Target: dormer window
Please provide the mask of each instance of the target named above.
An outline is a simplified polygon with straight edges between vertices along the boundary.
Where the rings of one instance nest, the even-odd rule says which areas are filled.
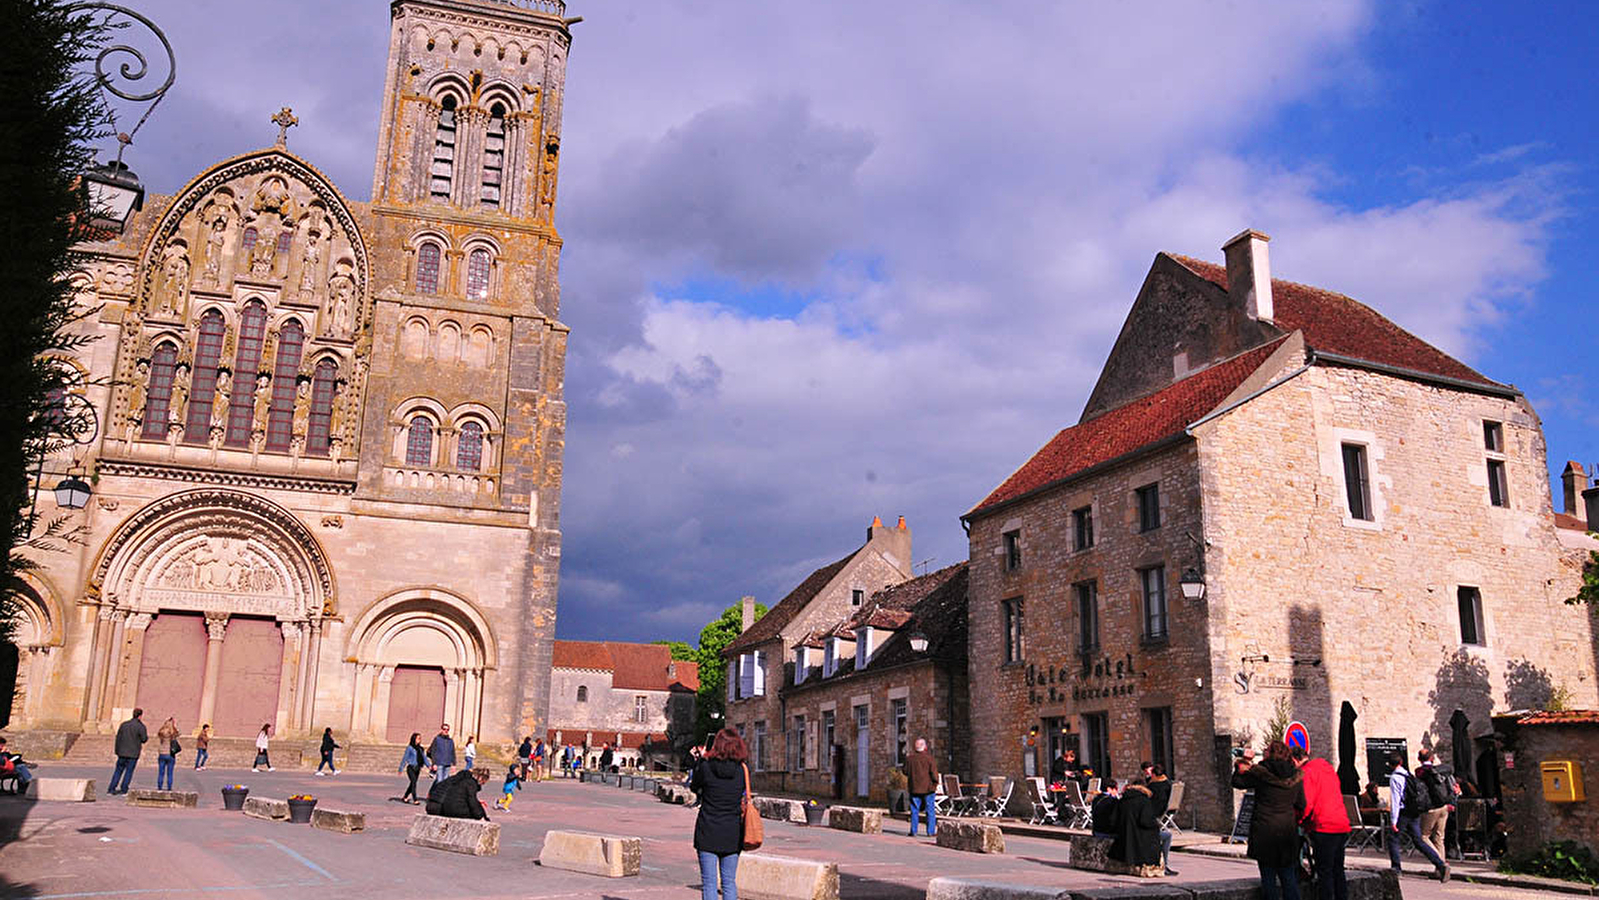
[[[857,637],[855,650],[856,656],[855,666],[858,671],[865,668],[872,653],[876,630],[869,626],[857,629]]]

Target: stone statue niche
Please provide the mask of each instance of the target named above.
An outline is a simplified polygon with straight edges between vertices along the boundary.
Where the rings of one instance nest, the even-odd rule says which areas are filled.
[[[322,279],[322,261],[327,255],[327,247],[330,241],[327,217],[320,204],[313,203],[300,223],[306,235],[305,244],[299,264],[300,277],[298,287],[298,297],[303,302],[316,302],[317,289]]]
[[[353,272],[353,263],[347,258],[342,258],[337,263],[328,281],[327,296],[323,312],[323,335],[347,340],[358,325],[357,292]]]
[[[277,261],[277,251],[280,234],[293,229],[295,204],[284,179],[275,175],[264,178],[252,199],[251,210],[258,237],[250,254],[249,269],[253,277],[270,277],[274,272]]]
[[[232,193],[226,189],[219,189],[201,212],[199,222],[204,248],[202,280],[213,285],[220,284],[223,257],[230,228],[236,218],[235,202]]]
[[[162,253],[159,272],[149,307],[153,316],[168,318],[180,318],[186,313],[190,284],[190,263],[187,245],[180,239],[172,239]]]

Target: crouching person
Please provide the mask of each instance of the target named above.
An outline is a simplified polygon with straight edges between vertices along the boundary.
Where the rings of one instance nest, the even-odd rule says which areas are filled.
[[[463,770],[436,784],[430,791],[427,806],[427,813],[444,817],[475,819],[489,819],[484,803],[477,797],[482,785],[489,779],[489,771],[485,767],[468,770]]]

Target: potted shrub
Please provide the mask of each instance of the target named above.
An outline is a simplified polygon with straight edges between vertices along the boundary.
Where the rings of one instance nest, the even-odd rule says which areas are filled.
[[[827,807],[814,799],[806,800],[804,807],[807,826],[817,826],[823,824]]]
[[[243,784],[223,785],[221,792],[225,810],[232,811],[242,811],[244,804],[249,792],[249,788]]]
[[[287,801],[289,812],[289,822],[293,824],[309,824],[312,814],[318,800],[314,796],[307,794],[297,794],[289,797]]]
[[[908,809],[908,782],[903,772],[897,769],[893,769],[889,771],[888,804],[890,812],[902,812]]]

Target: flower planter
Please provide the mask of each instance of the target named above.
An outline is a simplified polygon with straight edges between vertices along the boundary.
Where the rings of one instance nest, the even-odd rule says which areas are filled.
[[[249,788],[237,789],[224,788],[221,790],[224,809],[228,811],[242,811],[245,800],[249,793]]]
[[[289,810],[289,823],[294,824],[309,824],[311,820],[313,811],[317,803],[316,799],[308,800],[297,800],[292,798],[287,801]]]
[[[818,826],[824,823],[826,815],[827,807],[819,804],[805,804],[804,809],[807,826]]]

